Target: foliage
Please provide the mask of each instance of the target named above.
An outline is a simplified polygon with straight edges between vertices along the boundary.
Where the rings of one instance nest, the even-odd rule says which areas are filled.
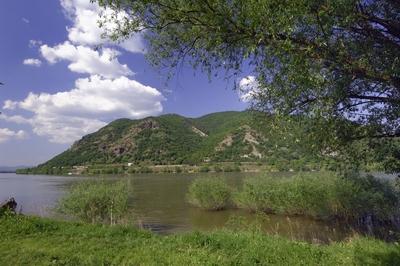
[[[136,165],[144,163],[155,164],[189,164],[202,162],[206,156],[218,160],[215,155],[215,148],[229,132],[238,129],[246,120],[251,123],[251,115],[247,112],[226,112],[213,114],[195,119],[191,119],[176,115],[164,115],[159,117],[147,118],[138,120],[120,119],[111,123],[97,132],[87,135],[77,142],[68,150],[38,167],[47,172],[53,171],[54,167],[69,166],[91,164],[132,163]],[[197,128],[209,136],[203,138],[192,129]],[[214,125],[214,121],[219,121],[218,126]],[[227,117],[233,118],[227,121]]]
[[[347,242],[324,245],[316,245],[288,240],[274,236],[270,236],[251,232],[231,231],[223,230],[207,233],[194,232],[190,233],[165,236],[154,235],[148,232],[120,226],[113,227],[66,222],[59,222],[46,219],[23,216],[17,216],[6,218],[0,218],[0,234],[2,238],[0,242],[0,265],[7,265],[137,265],[270,265],[400,265],[400,253],[398,245],[386,243],[377,240],[365,238],[354,238]]]
[[[155,165],[203,165],[208,161],[212,163],[231,162],[255,162],[266,165],[269,170],[289,171],[312,170],[318,170],[322,168],[336,169],[343,166],[337,163],[344,158],[346,162],[346,167],[379,170],[387,168],[395,169],[398,164],[396,150],[400,150],[400,140],[394,141],[375,141],[373,145],[364,140],[360,140],[352,145],[347,145],[348,152],[345,158],[338,156],[336,152],[328,149],[318,153],[316,148],[311,148],[317,140],[306,141],[302,136],[310,134],[309,129],[309,119],[301,116],[293,116],[290,120],[282,121],[275,117],[256,112],[245,111],[214,113],[198,118],[187,118],[176,115],[166,115],[138,120],[120,119],[113,122],[96,132],[85,136],[74,144],[71,148],[38,167],[24,170],[18,170],[18,173],[25,173],[62,175],[79,172],[79,166],[87,167],[82,174],[103,174],[144,173],[155,171],[148,166]],[[226,167],[220,166],[210,167],[210,171],[239,171],[238,167]],[[207,135],[201,136],[192,129],[197,129]],[[207,166],[199,170],[205,171]],[[132,166],[128,167],[129,162]]]
[[[128,186],[123,181],[113,182],[107,182],[103,180],[97,180],[95,181],[83,181],[73,185],[70,191],[59,201],[57,210],[61,213],[74,217],[86,222],[95,223],[107,223],[112,225],[118,223],[123,218],[127,211],[128,205]]]
[[[400,201],[399,193],[393,185],[387,181],[378,179],[371,176],[359,177],[361,176],[344,177],[328,172],[320,172],[318,173],[301,173],[292,177],[284,178],[277,178],[266,176],[249,178],[245,180],[242,191],[236,196],[235,201],[238,206],[254,211],[259,211],[295,215],[307,215],[323,219],[334,218],[339,218],[354,222],[369,216],[379,221],[389,221],[400,214],[398,210]]]
[[[190,186],[187,197],[190,203],[196,206],[209,210],[221,210],[226,208],[230,204],[231,198],[231,191],[228,185],[222,179],[214,178],[199,178],[194,180]]]
[[[285,120],[291,119],[291,114],[301,114],[311,118],[308,127],[310,131],[303,139],[314,140],[314,146],[320,150],[334,149],[344,153],[352,149],[340,150],[353,141],[364,138],[371,139],[400,136],[399,126],[400,120],[400,42],[399,20],[400,6],[397,1],[387,0],[362,1],[354,0],[345,1],[327,0],[251,1],[247,0],[217,1],[156,0],[150,1],[122,0],[97,0],[97,2],[118,12],[122,9],[131,16],[122,22],[115,16],[118,27],[107,35],[113,39],[124,38],[141,30],[149,42],[148,58],[156,66],[164,70],[167,65],[171,71],[183,61],[187,61],[194,67],[199,67],[210,75],[225,73],[226,77],[239,76],[244,72],[251,73],[250,85],[245,88],[252,91],[255,108],[275,114]]]
[[[202,166],[201,168],[200,166],[199,172],[209,172],[210,170],[211,169],[207,166]]]

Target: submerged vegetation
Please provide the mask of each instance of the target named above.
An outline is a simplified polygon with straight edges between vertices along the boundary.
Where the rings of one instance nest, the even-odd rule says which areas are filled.
[[[209,233],[194,232],[181,235],[160,236],[144,231],[132,228],[120,226],[105,226],[66,222],[61,222],[40,218],[20,216],[9,216],[0,218],[0,234],[2,238],[0,242],[0,265],[21,265],[25,264],[36,265],[256,265],[276,264],[281,265],[400,265],[400,250],[398,245],[386,243],[378,240],[356,237],[346,242],[327,245],[317,245],[293,241],[274,236],[263,235],[256,231],[238,231],[221,230]]]
[[[198,207],[209,210],[220,210],[224,209],[228,207],[231,201],[231,190],[227,184],[222,179],[214,178],[198,178],[190,185],[188,193],[188,199],[190,203]]]
[[[128,187],[125,183],[121,181],[114,183],[103,181],[84,181],[76,183],[70,190],[70,192],[59,201],[57,211],[63,214],[73,217],[82,221],[94,224],[97,223],[116,224],[125,216],[128,210]]]

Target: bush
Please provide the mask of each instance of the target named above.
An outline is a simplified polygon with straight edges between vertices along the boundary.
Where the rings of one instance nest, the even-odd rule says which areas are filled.
[[[343,186],[341,187],[337,186],[336,191],[337,204],[338,206],[336,216],[345,217],[353,220],[369,216],[379,221],[387,221],[399,215],[399,197],[399,193],[392,182],[391,184],[388,180],[375,178],[371,175],[364,176],[366,177],[354,176],[342,181],[348,183],[347,187]]]
[[[199,168],[199,172],[209,172],[210,170],[211,169],[207,166],[203,166]]]
[[[177,173],[181,173],[182,172],[182,168],[177,166],[175,168],[175,172]]]
[[[149,167],[145,166],[141,166],[138,170],[139,173],[153,173],[153,170]]]
[[[214,167],[214,171],[217,172],[222,172],[223,170],[220,166],[216,165]]]
[[[371,176],[361,177],[357,176],[344,178],[329,172],[321,172],[319,173],[302,173],[290,178],[258,177],[248,178],[244,181],[243,189],[235,198],[235,203],[240,207],[255,211],[294,215],[305,215],[325,219],[336,217],[354,221],[367,216],[371,216],[381,221],[390,220],[393,216],[398,214],[399,198],[394,186],[387,181],[378,179]]]
[[[234,167],[233,169],[232,167],[228,165],[229,166],[225,166],[223,169],[223,172],[233,172],[234,171]]]
[[[231,200],[231,193],[230,189],[226,183],[222,179],[214,178],[200,178],[193,181],[189,188],[188,197],[190,203],[196,206],[209,210],[221,210],[226,208],[229,204]]]
[[[113,183],[104,181],[82,181],[72,187],[68,194],[59,201],[57,208],[58,211],[63,214],[75,217],[85,222],[96,223],[105,223],[113,225],[117,223],[122,219],[128,208],[128,192],[127,185],[120,181],[120,182]]]

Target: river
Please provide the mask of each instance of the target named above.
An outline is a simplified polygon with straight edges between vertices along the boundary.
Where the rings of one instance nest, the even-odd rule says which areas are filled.
[[[131,187],[132,199],[130,203],[136,222],[144,227],[156,232],[164,234],[187,232],[193,230],[210,230],[223,227],[232,216],[239,216],[249,222],[256,220],[257,216],[246,211],[234,209],[219,211],[207,211],[193,207],[187,203],[186,198],[187,188],[194,178],[210,175],[211,174],[145,174],[121,177],[116,177],[119,179],[124,178]],[[25,214],[51,217],[55,215],[52,210],[57,202],[73,183],[86,179],[95,179],[99,177],[32,175],[18,175],[11,173],[2,173],[0,177],[0,202],[14,196],[18,204],[18,210]],[[301,217],[290,217],[274,215],[269,215],[262,218],[261,227],[267,233],[310,242],[323,243],[342,240],[354,234],[347,226],[336,223],[329,223]],[[245,176],[252,175],[248,173],[212,173],[226,179],[231,186],[237,188]]]

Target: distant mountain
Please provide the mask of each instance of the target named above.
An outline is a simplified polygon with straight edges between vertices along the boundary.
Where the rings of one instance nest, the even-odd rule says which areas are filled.
[[[35,168],[21,169],[17,173],[56,174],[93,173],[115,173],[159,171],[179,171],[168,167],[174,167],[178,165],[185,165],[185,171],[201,171],[200,167],[218,169],[219,165],[229,165],[231,171],[232,165],[236,165],[235,170],[240,165],[255,165],[271,171],[334,169],[337,165],[335,159],[337,153],[329,151],[319,152],[313,149],[313,139],[304,140],[304,135],[309,134],[310,119],[300,116],[293,116],[289,120],[282,121],[264,113],[246,111],[240,112],[229,111],[209,114],[198,118],[189,118],[174,114],[170,114],[136,120],[124,119],[115,120],[96,132],[87,135],[78,140],[67,150]],[[376,152],[368,147],[364,141],[357,143],[358,148],[368,152],[365,164],[367,170],[382,170],[382,158],[375,156]],[[239,169],[246,171],[246,167]],[[166,167],[157,167],[162,164]]]
[[[15,173],[17,169],[26,168],[30,167],[28,166],[0,166],[0,173]]]
[[[248,111],[238,112],[226,112],[214,113],[197,118],[188,118],[174,114],[162,115],[158,117],[150,117],[138,120],[120,119],[114,121],[94,133],[85,136],[74,144],[67,150],[43,164],[37,167],[41,168],[101,164],[131,163],[136,164],[196,164],[204,162],[251,162],[268,161],[273,164],[276,160],[286,159],[295,160],[309,158],[300,148],[289,142],[287,138],[270,132],[269,127],[259,121],[264,122],[269,119],[254,119],[254,114]]]

